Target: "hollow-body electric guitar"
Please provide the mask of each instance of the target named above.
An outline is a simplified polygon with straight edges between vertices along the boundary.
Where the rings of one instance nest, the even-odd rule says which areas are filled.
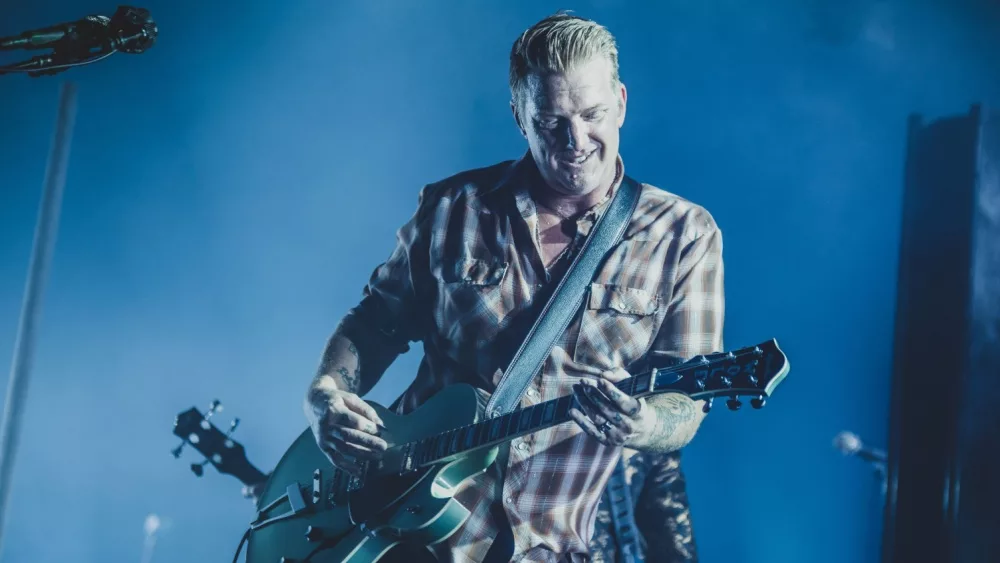
[[[463,482],[485,471],[496,458],[498,446],[517,437],[570,421],[568,410],[576,404],[572,394],[489,419],[483,417],[476,389],[463,383],[446,387],[410,414],[400,416],[369,400],[386,426],[382,436],[390,446],[379,462],[361,462],[362,476],[353,477],[332,465],[320,450],[310,429],[305,430],[287,450],[260,491],[257,518],[250,524],[247,563],[291,563],[376,562],[400,542],[434,545],[457,531],[471,513],[452,498]],[[741,397],[750,397],[751,406],[759,410],[790,370],[789,362],[774,339],[758,345],[728,352],[697,357],[679,365],[635,375],[616,384],[619,389],[634,397],[680,392],[695,400],[705,399],[707,410],[717,397],[725,399],[730,410],[741,408]],[[199,450],[220,472],[234,475],[251,487],[264,476],[245,459],[242,447],[199,416],[195,408],[180,414],[173,432]],[[201,448],[207,441],[220,446],[223,450]]]

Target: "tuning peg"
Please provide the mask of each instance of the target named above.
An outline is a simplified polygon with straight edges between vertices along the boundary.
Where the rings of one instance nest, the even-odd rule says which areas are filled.
[[[709,397],[706,401],[705,405],[703,407],[703,412],[705,413],[709,413],[712,408],[714,401],[714,397]]]
[[[740,409],[743,403],[735,396],[727,400],[727,407],[732,411],[736,411]]]
[[[229,437],[232,433],[234,433],[238,427],[240,423],[240,419],[239,418],[235,418],[230,422],[230,427],[225,437]]]
[[[222,403],[218,399],[214,399],[211,403],[204,417],[206,421],[212,417],[215,414],[224,410]]]
[[[175,459],[180,457],[181,454],[186,444],[186,442],[182,441],[177,447],[171,450],[171,453]]]
[[[732,381],[730,377],[724,375],[720,377],[720,382],[726,387],[732,387]]]
[[[755,398],[751,399],[750,403],[751,403],[752,408],[756,409],[760,409],[764,407],[766,403],[766,399],[763,395],[759,395]]]
[[[755,387],[757,386],[759,381],[757,377],[753,375],[749,375],[748,378],[748,382],[751,386]]]
[[[204,471],[203,468],[208,462],[207,458],[206,460],[200,463],[192,463],[190,467],[192,471],[196,476],[201,477]]]

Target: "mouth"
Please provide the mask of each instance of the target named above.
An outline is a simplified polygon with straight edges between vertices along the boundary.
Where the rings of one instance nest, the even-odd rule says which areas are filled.
[[[588,152],[563,155],[558,158],[558,163],[571,166],[580,166],[589,160],[597,151],[596,147]]]

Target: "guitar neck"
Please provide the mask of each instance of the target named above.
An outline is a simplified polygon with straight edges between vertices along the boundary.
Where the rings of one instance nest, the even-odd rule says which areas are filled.
[[[727,403],[730,409],[738,409],[741,404],[737,397],[741,395],[752,396],[751,405],[761,409],[766,398],[783,379],[789,370],[787,360],[774,339],[755,346],[729,352],[700,356],[673,367],[653,370],[623,380],[615,384],[619,390],[635,398],[669,392],[682,393],[696,400],[706,397],[710,403],[715,396],[732,396]],[[574,393],[495,417],[404,445],[405,470],[435,464],[478,449],[496,446],[521,436],[571,421],[569,410],[579,406]]]
[[[521,436],[529,434],[570,421],[569,410],[574,407],[581,408],[575,396],[571,394],[511,412],[498,417],[458,428],[408,445],[413,466],[431,465],[474,450],[496,446]],[[649,384],[657,372],[654,370],[645,374],[634,376],[617,383],[616,388],[634,397],[640,397],[652,394]]]

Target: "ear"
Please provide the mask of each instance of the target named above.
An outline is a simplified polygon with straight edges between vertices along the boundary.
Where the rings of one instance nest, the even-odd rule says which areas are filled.
[[[510,102],[510,106],[515,122],[523,137],[527,138],[527,134],[525,128],[522,123],[521,118],[518,111],[516,103],[512,99]]]
[[[627,90],[624,83],[619,82],[617,95],[618,94],[619,112],[617,124],[620,129],[623,125],[625,120],[627,103]]]

